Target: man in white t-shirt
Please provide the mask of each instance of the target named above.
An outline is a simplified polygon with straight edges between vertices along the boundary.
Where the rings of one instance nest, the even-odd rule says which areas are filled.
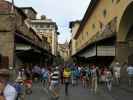
[[[120,76],[121,71],[121,67],[119,62],[116,62],[114,68],[113,67],[115,79],[118,86],[120,83],[120,78],[121,74]]]
[[[9,70],[5,69],[0,69],[0,100],[16,100],[17,94],[16,90],[15,89],[12,85],[8,84],[9,74]]]

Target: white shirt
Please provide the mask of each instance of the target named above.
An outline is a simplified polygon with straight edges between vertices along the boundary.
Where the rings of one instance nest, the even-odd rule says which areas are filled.
[[[120,77],[120,75],[121,67],[116,67],[118,66],[114,67],[114,71],[115,77]]]
[[[131,66],[130,65],[127,69],[127,71],[129,75],[133,75],[133,67]]]
[[[120,73],[121,67],[114,67],[114,71],[118,73]]]
[[[8,84],[7,84],[4,90],[4,95],[6,100],[15,100],[17,96],[17,93],[14,87]]]

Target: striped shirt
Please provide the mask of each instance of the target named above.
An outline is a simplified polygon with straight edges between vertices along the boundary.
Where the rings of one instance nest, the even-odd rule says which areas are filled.
[[[59,81],[60,77],[60,73],[59,70],[54,70],[51,74],[51,81]]]

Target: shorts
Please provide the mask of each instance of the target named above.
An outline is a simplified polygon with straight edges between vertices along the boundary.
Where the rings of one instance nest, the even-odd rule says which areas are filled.
[[[51,81],[50,88],[50,90],[55,90],[59,89],[59,82],[57,81]]]
[[[69,78],[65,78],[64,82],[66,83],[70,83],[70,79]]]

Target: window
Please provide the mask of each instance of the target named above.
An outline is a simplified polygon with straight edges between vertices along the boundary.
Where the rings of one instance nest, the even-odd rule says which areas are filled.
[[[92,24],[92,28],[95,29],[95,24]]]
[[[38,28],[38,25],[34,25],[35,28]]]
[[[100,20],[99,22],[100,26],[100,30],[101,29],[103,28],[103,24]]]
[[[49,29],[48,30],[47,28],[46,33],[49,33]]]
[[[103,16],[106,17],[107,13],[106,9],[104,9],[103,12]]]
[[[51,28],[55,27],[53,26],[55,25],[50,25]]]
[[[43,28],[45,26],[41,24],[40,27],[41,28]]]
[[[111,0],[113,4],[114,1],[115,0]]]
[[[28,9],[27,10],[26,8],[25,13],[28,14]]]
[[[46,25],[46,28],[49,28],[50,26],[51,25]]]
[[[50,33],[52,30],[53,29],[49,29]]]
[[[42,32],[38,29],[37,30],[38,32]]]
[[[43,35],[43,32],[40,32],[40,35]]]
[[[43,38],[45,39],[43,40],[48,41],[48,38],[46,37]]]
[[[117,5],[120,1],[121,0],[116,0]]]

